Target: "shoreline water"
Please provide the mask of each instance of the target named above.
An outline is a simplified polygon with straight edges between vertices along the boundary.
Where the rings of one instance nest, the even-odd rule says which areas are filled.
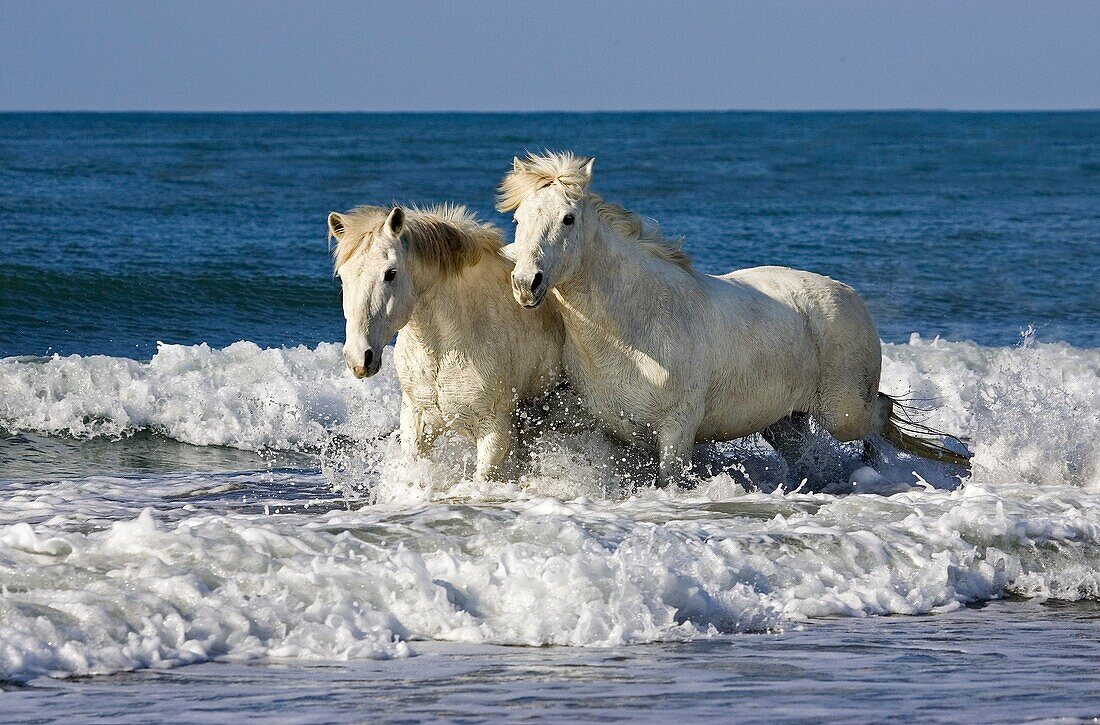
[[[935,616],[821,620],[778,634],[739,635],[713,640],[607,649],[527,648],[421,643],[423,653],[414,659],[300,664],[279,662],[217,663],[72,680],[37,680],[22,686],[0,685],[10,718],[16,721],[38,717],[45,707],[53,718],[97,722],[200,721],[248,714],[251,719],[307,722],[465,719],[471,721],[536,718],[551,722],[662,721],[670,717],[732,722],[841,720],[854,723],[881,722],[884,717],[931,722],[1091,721],[1100,711],[1093,663],[1100,654],[1095,633],[1100,617],[1095,601],[1074,604],[1003,601]]]
[[[390,363],[374,378],[360,382],[345,373],[339,345],[273,350],[242,342],[227,348],[165,346],[150,363],[102,357],[0,362],[3,426],[25,431],[5,439],[0,452],[24,470],[3,483],[7,498],[0,505],[0,553],[7,557],[8,648],[0,665],[10,679],[52,672],[85,674],[234,657],[389,657],[415,653],[420,638],[504,644],[624,645],[786,627],[822,616],[931,613],[1007,596],[1093,600],[1100,596],[1094,561],[1100,556],[1100,470],[1095,449],[1100,351],[1037,343],[1011,349],[914,339],[909,345],[885,346],[883,384],[942,402],[929,423],[974,435],[974,474],[964,485],[940,464],[894,456],[878,466],[893,488],[863,495],[848,482],[861,456],[840,446],[824,451],[838,468],[817,492],[774,493],[775,454],[748,441],[718,447],[728,464],[704,475],[693,491],[654,491],[641,481],[608,440],[588,430],[547,431],[537,442],[524,478],[486,485],[469,480],[469,446],[457,439],[442,442],[429,460],[406,464],[393,441],[398,392]],[[86,451],[98,449],[108,460],[101,473],[82,461]],[[71,624],[90,612],[102,623],[90,629]],[[74,590],[64,583],[94,581],[92,590]],[[202,454],[192,458],[179,443],[198,444]]]

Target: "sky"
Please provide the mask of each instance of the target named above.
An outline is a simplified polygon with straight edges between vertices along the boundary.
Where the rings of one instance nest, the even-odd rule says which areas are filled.
[[[1100,1],[887,0],[606,2],[599,0],[392,0],[388,2],[305,2],[216,0],[71,2],[0,0],[0,110],[365,111],[488,111],[706,109],[1100,109]]]

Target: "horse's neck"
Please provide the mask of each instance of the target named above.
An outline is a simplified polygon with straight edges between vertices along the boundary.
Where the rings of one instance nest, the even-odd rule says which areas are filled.
[[[558,297],[574,343],[588,349],[608,345],[635,344],[645,335],[646,321],[657,315],[668,314],[659,302],[679,294],[691,294],[693,290],[684,289],[685,284],[694,287],[694,279],[673,266],[652,257],[649,252],[624,239],[601,222],[585,239],[578,271],[566,284],[558,286]]]
[[[508,265],[493,254],[482,254],[481,259],[452,275],[442,276],[436,270],[426,269],[419,270],[415,283],[418,288],[417,301],[405,329],[421,344],[431,349],[450,348],[468,339],[471,332],[484,325],[484,316],[476,313],[492,295],[491,290],[499,288],[510,294]]]

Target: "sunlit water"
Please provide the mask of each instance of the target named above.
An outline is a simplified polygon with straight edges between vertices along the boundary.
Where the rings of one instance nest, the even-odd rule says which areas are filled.
[[[310,721],[391,718],[689,718],[995,721],[1100,716],[1097,603],[1100,599],[1100,327],[1094,243],[1100,226],[1098,115],[658,115],[647,116],[179,117],[0,117],[0,243],[8,254],[0,270],[0,441],[0,695],[10,719],[225,720],[231,712]],[[493,183],[517,150],[567,144],[599,156],[605,194],[651,214],[681,234],[705,271],[779,261],[834,274],[866,294],[885,340],[882,389],[928,403],[927,422],[971,438],[973,474],[883,451],[871,461],[881,476],[868,478],[860,448],[819,442],[814,479],[796,491],[782,490],[782,464],[759,439],[699,448],[692,488],[654,492],[650,465],[553,401],[548,420],[531,421],[507,482],[474,483],[470,445],[447,438],[426,462],[401,461],[395,436],[399,394],[389,355],[378,377],[357,382],[342,368],[338,295],[328,274],[322,222],[328,209],[392,199],[469,201],[488,215]],[[65,210],[63,232],[43,236],[31,220],[52,207]]]

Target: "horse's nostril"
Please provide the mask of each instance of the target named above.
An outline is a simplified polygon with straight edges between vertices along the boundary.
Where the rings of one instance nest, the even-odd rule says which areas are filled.
[[[371,349],[367,349],[364,354],[364,368],[368,370],[370,366],[373,359],[373,352]]]
[[[533,292],[537,290],[540,286],[543,279],[543,275],[542,272],[536,272],[533,277],[531,285],[531,291]]]

